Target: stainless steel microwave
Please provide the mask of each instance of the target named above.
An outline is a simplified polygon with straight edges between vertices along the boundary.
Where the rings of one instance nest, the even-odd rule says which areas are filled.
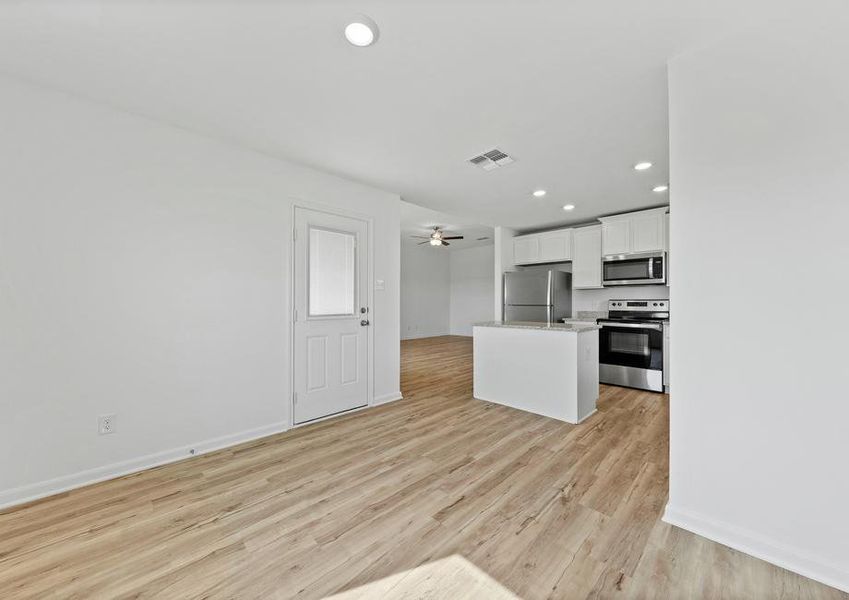
[[[666,271],[667,263],[665,251],[648,253],[621,255],[611,255],[603,257],[603,275],[602,280],[604,286],[625,285],[640,285],[665,284],[667,275]]]

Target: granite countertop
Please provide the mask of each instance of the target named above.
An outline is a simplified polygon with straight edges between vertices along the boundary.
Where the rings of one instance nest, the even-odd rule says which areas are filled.
[[[520,329],[539,330],[569,332],[576,333],[600,329],[599,325],[591,324],[557,323],[551,323],[551,324],[539,322],[517,321],[490,321],[475,323],[474,326],[479,327],[511,328]]]
[[[608,311],[577,311],[577,316],[572,320],[577,320],[594,321],[599,318],[605,319],[608,318]]]

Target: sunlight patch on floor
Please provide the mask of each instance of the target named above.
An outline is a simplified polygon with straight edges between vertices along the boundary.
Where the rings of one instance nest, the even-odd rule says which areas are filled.
[[[357,600],[378,598],[385,599],[407,599],[426,598],[430,600],[450,599],[454,600],[486,598],[488,600],[519,600],[519,598],[469,561],[457,554],[422,565],[329,597],[328,600]]]

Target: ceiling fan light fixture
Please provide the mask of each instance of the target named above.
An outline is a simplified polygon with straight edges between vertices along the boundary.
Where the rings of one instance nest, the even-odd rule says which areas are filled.
[[[411,237],[424,240],[418,243],[420,245],[424,245],[428,244],[434,246],[449,246],[450,244],[447,240],[460,240],[464,239],[464,235],[445,235],[445,232],[438,226],[432,226],[432,230],[428,236],[412,235]]]

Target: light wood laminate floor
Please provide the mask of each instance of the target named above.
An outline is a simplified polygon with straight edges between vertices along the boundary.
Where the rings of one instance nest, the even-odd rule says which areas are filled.
[[[0,598],[318,598],[338,594],[338,598],[516,598],[848,598],[844,594],[659,521],[668,491],[668,397],[603,385],[597,414],[578,427],[471,398],[471,339],[446,337],[403,342],[403,401],[308,426],[251,443],[64,494],[0,514]]]

